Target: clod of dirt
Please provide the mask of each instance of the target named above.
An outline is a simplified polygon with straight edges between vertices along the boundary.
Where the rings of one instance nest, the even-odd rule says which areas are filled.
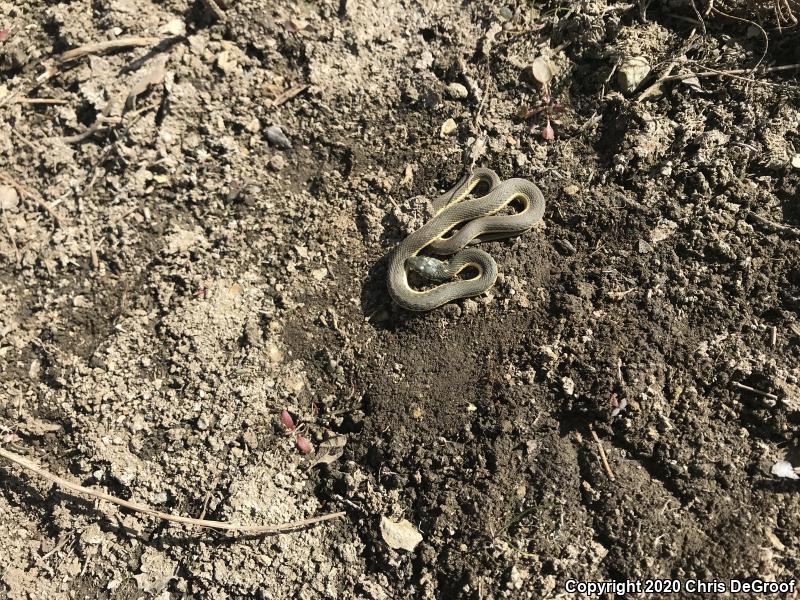
[[[422,541],[423,537],[413,524],[404,519],[398,522],[396,522],[386,517],[382,517],[380,526],[383,539],[391,548],[412,551]]]
[[[451,118],[449,118],[442,124],[440,134],[443,137],[449,136],[455,132],[457,128],[456,122]]]
[[[632,93],[647,76],[651,70],[649,63],[645,57],[641,56],[625,57],[621,62],[617,70],[617,82],[622,92],[628,94]]]
[[[286,161],[284,157],[280,155],[275,155],[270,159],[269,163],[269,167],[273,170],[277,172],[281,171],[286,165]]]
[[[176,563],[163,555],[162,553],[152,548],[147,547],[144,552],[140,569],[140,573],[134,576],[138,588],[148,593],[157,593],[164,589],[171,579],[172,579]]]

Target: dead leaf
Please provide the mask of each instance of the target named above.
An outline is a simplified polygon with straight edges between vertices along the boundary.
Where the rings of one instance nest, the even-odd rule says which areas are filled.
[[[405,168],[404,176],[400,182],[400,186],[408,186],[412,183],[413,179],[413,168],[411,164],[407,164]]]
[[[541,56],[539,56],[525,69],[528,75],[540,84],[545,85],[549,83],[553,76],[553,71],[552,71],[548,60]]]
[[[329,464],[339,459],[342,455],[348,439],[347,435],[337,434],[323,441],[320,445],[317,452],[317,457],[314,464]]]

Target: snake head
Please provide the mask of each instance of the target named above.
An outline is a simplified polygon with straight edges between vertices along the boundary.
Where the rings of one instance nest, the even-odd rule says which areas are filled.
[[[448,263],[432,257],[426,256],[414,256],[406,259],[406,266],[412,271],[432,281],[447,281],[453,278],[453,275],[449,269]]]

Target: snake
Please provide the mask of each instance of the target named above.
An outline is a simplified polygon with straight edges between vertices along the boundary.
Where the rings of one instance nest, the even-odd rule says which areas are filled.
[[[545,207],[544,195],[535,184],[523,178],[500,179],[493,170],[480,167],[466,174],[449,190],[431,201],[433,215],[426,223],[406,237],[390,256],[387,282],[390,295],[399,307],[423,313],[455,300],[482,294],[494,285],[498,274],[497,262],[486,252],[477,248],[466,248],[479,243],[520,235],[542,220]],[[413,272],[439,285],[425,290],[415,290],[409,283],[409,272]],[[522,209],[513,214],[496,214],[517,201]],[[478,198],[469,195],[484,183],[490,190]],[[424,250],[437,255],[453,255],[446,261],[430,256],[419,254]],[[459,277],[460,272],[471,267],[476,273],[469,277]]]

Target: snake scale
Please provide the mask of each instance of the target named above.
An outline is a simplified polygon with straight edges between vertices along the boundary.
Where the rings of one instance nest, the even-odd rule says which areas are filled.
[[[454,300],[481,294],[494,285],[498,272],[494,258],[482,250],[466,247],[482,242],[516,236],[528,230],[542,219],[546,202],[538,187],[527,179],[515,178],[501,180],[494,171],[486,168],[477,168],[465,176],[447,192],[432,201],[433,217],[421,227],[406,237],[398,246],[391,257],[388,269],[388,288],[391,296],[399,306],[414,311],[428,311]],[[409,283],[408,274],[412,271],[439,285],[427,290],[414,290]],[[513,214],[497,214],[517,200],[522,209]],[[439,255],[453,255],[447,262],[419,254],[423,250]],[[468,197],[482,183],[488,185],[488,192],[479,197]],[[461,272],[471,267],[478,273],[468,278],[458,277]],[[459,228],[453,233],[448,235],[454,228]]]

